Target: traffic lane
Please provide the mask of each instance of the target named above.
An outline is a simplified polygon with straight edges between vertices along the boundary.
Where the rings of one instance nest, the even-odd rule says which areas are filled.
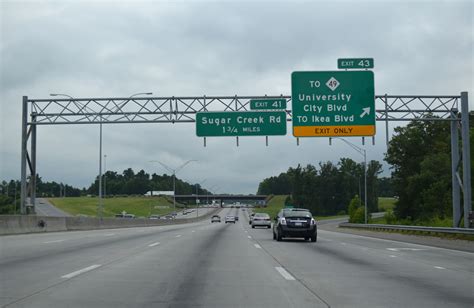
[[[2,252],[9,253],[9,258],[1,258],[0,271],[2,282],[0,287],[2,296],[2,303],[8,302],[14,299],[21,298],[42,289],[46,286],[51,286],[61,281],[60,276],[65,272],[71,271],[71,269],[80,269],[96,263],[102,264],[125,257],[131,254],[139,252],[151,242],[155,243],[167,238],[173,238],[185,232],[189,233],[209,226],[208,220],[199,223],[170,226],[162,229],[153,227],[147,228],[139,228],[121,229],[116,233],[103,233],[109,230],[67,232],[63,235],[82,233],[104,234],[102,237],[85,237],[74,240],[51,244],[49,249],[28,249],[26,254],[19,253],[16,257],[2,244]],[[8,236],[9,241],[18,236]],[[24,239],[23,244],[29,244]],[[34,246],[34,241],[30,244]]]
[[[368,251],[376,251],[377,253],[402,257],[408,260],[421,263],[435,267],[439,267],[448,268],[452,270],[474,274],[473,264],[474,258],[474,253],[456,250],[442,248],[426,245],[415,244],[406,242],[388,240],[351,234],[319,230],[319,234],[323,236],[322,240],[331,240],[343,243],[349,246]]]
[[[95,244],[99,245],[103,242],[108,243],[112,241],[119,241],[125,239],[125,237],[138,237],[152,235],[158,232],[191,227],[200,225],[197,223],[192,223],[190,224],[168,225],[148,227],[125,228],[81,231],[75,231],[55,232],[26,234],[3,236],[0,237],[0,265],[4,264],[11,261],[17,261],[23,259],[33,258],[36,256],[42,256],[46,254],[54,254],[64,250],[66,251],[73,250],[79,245],[88,245]]]
[[[342,242],[338,233],[319,231],[317,243],[306,242],[297,239],[280,242],[273,241],[271,231],[264,229],[247,229],[248,233],[267,251],[296,277],[318,294],[322,294],[322,298],[332,306],[353,306],[357,307],[390,306],[471,307],[473,301],[472,292],[472,282],[474,278],[472,272],[438,268],[424,262],[414,262],[413,259],[397,256],[387,252],[385,243],[372,238],[366,238],[370,242],[379,242],[379,249],[373,249],[359,245],[351,245],[349,240]],[[414,254],[419,251],[410,251]]]
[[[60,307],[64,306],[99,307],[266,307],[327,307],[315,295],[297,281],[285,278],[277,268],[282,267],[270,258],[247,237],[242,224],[210,223],[199,230],[166,240],[162,240],[159,244],[107,264],[93,263],[89,265],[88,270],[17,302],[12,307]],[[232,211],[223,214],[236,215]]]

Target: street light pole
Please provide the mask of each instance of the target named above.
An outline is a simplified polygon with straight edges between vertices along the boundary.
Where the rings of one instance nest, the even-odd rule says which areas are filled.
[[[203,179],[205,180],[200,181],[202,182],[196,183],[196,217],[198,217],[198,210],[199,206],[198,203],[199,199],[198,186],[202,185],[207,179]]]
[[[104,158],[104,198],[106,198],[106,171],[107,173],[106,160],[107,156],[105,153]]]
[[[365,224],[367,224],[368,213],[367,204],[367,169],[366,154],[366,150],[357,146],[354,144],[342,138],[336,137],[332,138],[331,136],[330,139],[330,145],[332,139],[336,139],[340,140],[344,142],[364,157],[364,188],[365,194],[364,198],[365,208]]]
[[[176,173],[178,172],[191,162],[197,162],[197,160],[189,160],[184,163],[178,167],[174,169],[173,169],[161,162],[156,160],[153,160],[149,162],[159,163],[161,165],[167,170],[173,174],[173,212],[176,212],[176,197],[175,199],[176,193],[176,182],[175,184],[176,178]]]
[[[97,215],[101,218],[102,218],[103,203],[102,196],[102,123],[103,119],[101,114],[100,116],[100,120],[99,127],[100,125],[99,134],[99,143],[100,141],[99,148],[99,203],[97,211],[98,211]],[[67,94],[53,93],[49,95],[52,96],[64,96],[74,100],[74,98]],[[130,96],[129,98],[140,95],[151,95],[154,93],[150,92],[146,92],[141,93],[137,93]],[[88,109],[86,105],[84,107],[81,103],[77,102],[82,109]],[[117,109],[121,109],[124,106],[126,102],[122,105]]]

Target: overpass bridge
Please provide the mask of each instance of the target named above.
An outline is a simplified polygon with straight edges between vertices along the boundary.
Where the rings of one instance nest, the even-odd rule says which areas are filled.
[[[267,195],[234,195],[224,194],[200,195],[193,194],[189,195],[176,195],[175,197],[178,202],[194,201],[199,198],[201,204],[204,203],[208,203],[207,199],[210,201],[215,200],[219,200],[219,202],[222,206],[222,203],[233,202],[239,201],[240,202],[257,201],[258,204],[266,205],[266,201],[268,197]]]

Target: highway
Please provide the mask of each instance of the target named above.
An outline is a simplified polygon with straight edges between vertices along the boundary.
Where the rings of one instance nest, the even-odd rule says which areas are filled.
[[[220,213],[222,217],[227,214],[240,215],[237,224],[212,223],[208,220],[184,225],[18,235],[0,237],[0,306],[5,307],[472,307],[474,290],[473,253],[320,230],[316,244],[299,240],[273,241],[270,229],[250,229],[245,212],[240,209],[226,208]]]

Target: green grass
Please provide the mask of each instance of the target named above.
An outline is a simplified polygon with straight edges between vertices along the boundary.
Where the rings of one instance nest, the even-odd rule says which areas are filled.
[[[269,214],[272,219],[273,219],[284,206],[285,199],[287,198],[287,195],[276,195],[268,202],[267,207],[263,208],[254,208],[252,212],[265,213]],[[347,215],[335,215],[331,216],[320,216],[314,217],[318,220],[324,220],[338,218],[347,217]]]
[[[379,197],[378,199],[378,203],[379,211],[382,212],[389,210],[393,210],[396,200],[395,198],[387,197]]]
[[[341,218],[348,217],[348,215],[334,215],[332,216],[314,216],[316,220],[325,220]]]
[[[446,218],[442,219],[436,218],[435,219],[419,221],[401,220],[397,220],[390,224],[395,225],[410,225],[417,226],[438,227],[452,227],[452,218]],[[380,217],[378,218],[372,218],[370,223],[375,224],[388,224],[385,218],[386,217]]]
[[[137,217],[147,217],[151,214],[163,215],[173,211],[173,203],[162,197],[118,197],[103,199],[103,217],[112,217],[124,211],[128,213],[133,214]],[[97,216],[98,197],[68,197],[66,198],[50,198],[48,199],[53,205],[70,214],[75,215]],[[154,208],[159,206],[167,208]]]
[[[284,206],[285,199],[287,198],[287,195],[275,195],[268,203],[266,207],[262,208],[255,208],[254,207],[253,212],[257,213],[265,213],[269,214],[272,219],[273,219]]]

